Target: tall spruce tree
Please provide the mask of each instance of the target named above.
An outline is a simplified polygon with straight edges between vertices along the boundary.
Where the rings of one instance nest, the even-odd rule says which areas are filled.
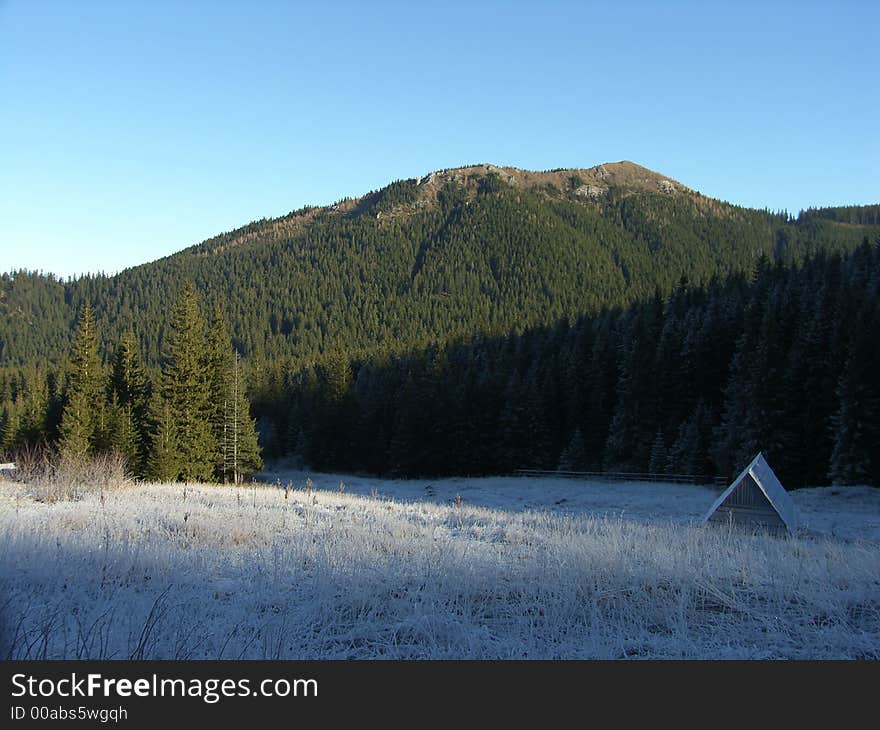
[[[831,422],[835,438],[829,473],[832,482],[836,484],[880,484],[880,379],[876,376],[880,368],[880,356],[877,344],[880,337],[880,308],[875,301],[866,306],[856,319],[857,326],[853,327],[852,341],[848,358],[837,387],[839,407]]]
[[[254,472],[262,468],[262,463],[256,430],[256,423],[250,414],[251,409],[246,393],[244,373],[239,353],[233,348],[226,321],[218,304],[214,311],[207,338],[207,374],[210,393],[209,406],[214,437],[217,447],[215,453],[215,477],[221,481],[237,484]]]
[[[219,304],[216,304],[207,335],[207,375],[210,394],[209,402],[210,418],[215,441],[218,447],[215,453],[215,478],[226,483],[230,478],[230,474],[227,470],[226,453],[229,419],[233,348],[226,321]]]
[[[211,389],[208,374],[208,355],[204,321],[200,307],[198,294],[193,283],[187,280],[170,315],[164,346],[164,360],[161,383],[161,393],[164,403],[160,405],[160,411],[170,416],[174,424],[160,425],[159,431],[173,432],[176,443],[176,460],[179,468],[174,478],[189,481],[211,481],[214,476],[217,444],[212,423]],[[158,446],[154,442],[154,449],[162,447],[161,440]]]
[[[106,400],[104,386],[104,377],[98,352],[95,319],[90,305],[87,301],[83,307],[73,342],[69,370],[67,398],[62,415],[59,449],[65,456],[80,457],[93,453],[106,445]]]
[[[141,360],[136,339],[133,332],[129,330],[122,337],[116,349],[110,380],[111,401],[113,416],[113,426],[110,438],[112,446],[124,455],[129,469],[139,476],[143,476],[145,472],[149,439],[149,409],[152,387],[148,376]]]
[[[235,484],[241,483],[243,479],[262,468],[262,462],[256,429],[256,421],[250,417],[250,405],[246,397],[242,365],[237,351],[233,351],[230,356],[231,368],[228,379],[228,389],[223,399],[222,414],[222,431],[219,443],[219,451],[222,462],[222,477],[224,482],[230,480]]]

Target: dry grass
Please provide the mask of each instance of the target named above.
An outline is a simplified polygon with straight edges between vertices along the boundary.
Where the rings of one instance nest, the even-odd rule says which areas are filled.
[[[111,451],[91,456],[73,456],[61,454],[44,446],[21,449],[15,456],[16,469],[8,478],[25,486],[27,494],[40,502],[76,501],[91,493],[102,495],[109,491],[133,485],[133,481],[127,471],[124,457],[119,452]]]
[[[152,659],[219,658],[880,658],[880,550],[875,543],[817,538],[786,538],[672,524],[643,524],[623,519],[481,508],[451,503],[400,502],[333,491],[254,487],[143,485],[122,491],[90,492],[73,502],[36,502],[26,497],[0,502],[0,650],[2,658],[148,658]]]

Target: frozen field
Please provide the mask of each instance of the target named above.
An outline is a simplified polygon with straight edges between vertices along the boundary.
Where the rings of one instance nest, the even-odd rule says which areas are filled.
[[[793,493],[807,531],[795,538],[782,539],[697,526],[717,492],[703,487],[657,484],[586,483],[572,480],[505,478],[394,481],[278,470],[265,476],[273,483],[252,487],[149,485],[85,495],[80,501],[47,504],[30,499],[20,485],[0,482],[0,655],[4,658],[824,658],[880,658],[880,490],[855,488],[802,490]],[[315,492],[302,490],[308,475],[314,481]],[[276,482],[293,484],[287,498]]]
[[[601,482],[561,478],[502,477],[395,480],[336,474],[320,474],[279,465],[263,472],[260,479],[277,486],[291,485],[300,489],[310,477],[316,489],[337,491],[341,481],[345,486],[345,492],[368,496],[374,493],[379,497],[401,501],[426,501],[448,505],[452,504],[456,496],[461,496],[464,505],[508,511],[537,510],[560,514],[621,518],[645,523],[698,525],[723,488],[663,483],[627,482]],[[880,542],[880,489],[868,487],[794,489],[789,493],[798,508],[801,526],[805,533]]]

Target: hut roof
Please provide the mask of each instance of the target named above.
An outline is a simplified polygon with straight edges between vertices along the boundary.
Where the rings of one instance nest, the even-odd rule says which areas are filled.
[[[794,532],[797,528],[798,518],[794,503],[763,456],[760,452],[755,458],[740,474],[733,482],[718,498],[706,514],[704,521],[708,521],[714,512],[720,507],[747,476],[751,476],[754,481],[790,532]]]

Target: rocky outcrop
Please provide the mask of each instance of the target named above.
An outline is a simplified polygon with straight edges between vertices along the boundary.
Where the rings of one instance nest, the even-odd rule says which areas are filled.
[[[607,188],[588,184],[577,187],[574,192],[576,196],[592,199],[597,199],[603,197],[607,192]]]

